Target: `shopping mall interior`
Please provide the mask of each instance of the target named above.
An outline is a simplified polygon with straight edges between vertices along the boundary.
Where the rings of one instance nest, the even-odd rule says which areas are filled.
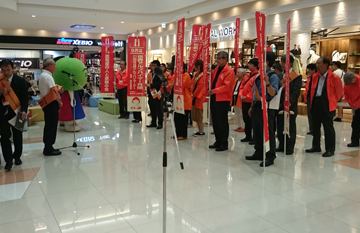
[[[7,233],[166,233],[360,233],[360,159],[359,134],[354,142],[354,132],[360,132],[360,90],[356,89],[351,95],[358,97],[356,106],[346,99],[345,87],[340,89],[343,95],[337,103],[330,124],[335,132],[335,141],[330,147],[336,149],[327,154],[329,132],[317,110],[310,107],[307,99],[312,93],[317,100],[316,84],[307,96],[308,64],[326,65],[324,57],[329,58],[331,70],[337,64],[343,75],[331,76],[342,80],[343,86],[348,73],[354,73],[359,80],[360,66],[360,0],[192,0],[172,1],[158,0],[106,1],[94,0],[60,1],[30,0],[0,0],[0,59],[14,62],[14,75],[27,79],[29,101],[27,115],[21,130],[3,118],[3,108],[13,108],[2,89],[9,84],[0,76],[0,97],[3,101],[0,110],[1,127],[0,202],[0,233]],[[154,100],[148,101],[143,84],[155,82],[154,76],[146,76],[156,60],[166,67],[164,72],[174,72],[175,79],[185,78],[176,72],[192,64],[194,25],[210,25],[208,53],[208,72],[212,82],[219,82],[217,72],[211,73],[210,67],[215,68],[219,59],[228,60],[224,66],[246,75],[253,72],[249,67],[260,50],[255,11],[265,14],[265,49],[275,55],[274,69],[281,67],[282,58],[290,52],[299,65],[298,72],[301,85],[296,100],[296,144],[290,153],[279,150],[269,166],[259,166],[260,161],[246,159],[258,150],[251,142],[244,142],[246,132],[239,122],[243,120],[244,114],[228,104],[227,119],[229,127],[228,145],[210,149],[209,145],[218,142],[221,129],[217,124],[216,110],[209,110],[210,98],[204,98],[199,124],[194,120],[199,118],[196,111],[189,112],[170,107],[171,98],[159,103],[168,103],[169,112],[163,114],[164,122],[156,124]],[[67,88],[67,101],[62,93],[59,119],[54,147],[59,148],[60,152],[51,151],[51,157],[44,149],[46,122],[53,122],[41,102],[40,81],[49,60],[54,59],[57,69],[53,76],[56,84],[62,83],[55,77],[68,68],[59,65],[64,59],[78,59],[85,77],[79,86],[68,80],[79,92],[85,83],[86,90],[81,93]],[[5,149],[5,125],[22,133],[22,155],[9,168],[12,158]],[[138,95],[133,95],[130,83],[126,94],[122,97],[124,65],[129,79],[137,62],[144,61],[146,73],[141,70],[138,87],[143,87]],[[321,148],[315,148],[308,119],[310,114],[321,125]],[[192,90],[187,89],[195,96],[197,75],[189,69]],[[76,106],[70,107],[75,97],[84,117],[74,118]],[[204,81],[206,94],[214,91],[215,83]],[[137,38],[144,38],[144,50],[135,50]],[[144,102],[136,113],[132,107],[134,99]],[[185,127],[179,128],[179,115],[185,116]],[[279,131],[268,137],[273,138],[279,147]],[[184,31],[180,30],[179,22],[185,18]],[[107,60],[108,48],[114,54]],[[107,45],[106,38],[112,38],[111,46]],[[290,18],[290,34],[286,26]],[[179,43],[179,31],[184,39]],[[181,130],[186,136],[176,135]],[[61,110],[68,105],[69,112]],[[306,153],[312,147],[315,153]],[[250,122],[257,123],[251,115]],[[14,149],[17,139],[12,139]],[[256,103],[256,88],[253,95]],[[76,54],[84,55],[81,60]],[[186,109],[186,99],[182,106]]]

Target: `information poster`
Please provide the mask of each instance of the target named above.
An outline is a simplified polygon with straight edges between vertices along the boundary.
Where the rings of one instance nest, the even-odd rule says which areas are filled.
[[[189,55],[189,61],[188,72],[190,73],[193,71],[195,63],[196,60],[200,59],[201,51],[202,53],[203,38],[204,26],[195,24],[194,26],[193,24],[192,30],[191,45]]]
[[[104,97],[108,97],[113,98],[114,96],[114,40],[113,36],[108,36],[110,37],[102,37],[101,40],[101,71],[100,88],[101,96]]]
[[[183,68],[184,46],[184,35],[185,17],[177,22],[177,30],[176,51],[176,56],[175,75],[174,96],[174,106],[175,112],[183,114],[185,114],[184,107],[183,85]]]

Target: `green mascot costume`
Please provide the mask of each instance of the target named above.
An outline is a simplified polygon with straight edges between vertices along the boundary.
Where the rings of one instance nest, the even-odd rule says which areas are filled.
[[[77,92],[76,91],[81,89],[85,85],[87,81],[87,70],[85,65],[79,59],[73,58],[65,57],[67,58],[61,58],[56,61],[56,71],[53,75],[55,83],[63,87],[64,92],[61,96],[63,105],[60,109],[59,117],[59,121],[64,122],[65,126],[65,130],[70,132],[74,131],[74,127],[73,120],[75,120],[75,127],[75,131],[79,131],[82,127],[76,121],[85,117],[85,113],[84,112]],[[75,81],[73,87],[73,80]],[[70,79],[68,74],[70,74]]]

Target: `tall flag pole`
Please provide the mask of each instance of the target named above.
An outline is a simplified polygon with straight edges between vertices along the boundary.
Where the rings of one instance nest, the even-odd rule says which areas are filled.
[[[262,101],[263,117],[264,141],[264,145],[263,156],[264,160],[263,162],[265,168],[265,154],[270,150],[269,139],[268,117],[267,114],[266,91],[266,86],[264,80],[264,75],[266,71],[266,43],[265,38],[266,30],[265,32],[266,24],[266,15],[262,13],[258,12],[255,13],[256,19],[256,25],[258,42],[258,46],[257,50],[260,50],[258,51],[259,61],[260,75],[262,95],[261,97]]]
[[[175,81],[174,90],[174,108],[175,112],[182,114],[185,114],[184,107],[183,83],[183,70],[184,42],[184,32],[185,18],[183,18],[177,22],[177,26],[176,55],[175,74],[175,78],[174,83]]]
[[[239,65],[239,63],[238,65],[239,61],[239,42],[240,26],[240,18],[236,18],[236,25],[235,38],[234,45],[235,61],[235,69],[236,73]]]
[[[284,150],[286,153],[286,144],[287,134],[290,138],[289,127],[290,107],[290,101],[289,103],[290,97],[290,91],[289,87],[290,77],[289,79],[290,73],[290,33],[291,19],[288,19],[287,24],[286,47],[287,45],[286,56],[286,60],[285,79],[285,91],[284,110]]]

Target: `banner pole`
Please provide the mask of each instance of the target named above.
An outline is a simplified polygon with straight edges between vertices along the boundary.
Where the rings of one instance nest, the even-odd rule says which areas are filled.
[[[210,109],[211,105],[211,96],[208,96],[208,133],[207,148],[209,151],[210,141],[210,137],[211,131],[210,132],[211,119],[212,121],[211,117],[211,113]],[[211,70],[211,60],[212,58],[210,54],[210,61],[209,63],[210,67],[210,71],[208,83],[208,89],[211,90],[212,71]]]
[[[266,75],[267,53],[267,20],[267,16],[266,12],[264,12],[265,18],[264,25],[265,23],[264,29],[265,27],[264,36],[264,68],[264,72]],[[263,130],[263,143],[264,141],[263,150],[263,168],[265,172],[266,153],[266,149],[265,134],[265,130]],[[262,87],[264,90],[265,96],[266,97],[266,87],[264,88],[264,84],[263,82]],[[268,111],[267,108],[262,111],[266,111],[267,116],[268,115],[267,112]],[[266,101],[266,99],[265,100],[262,101]],[[265,123],[266,122],[262,123],[265,124]]]

